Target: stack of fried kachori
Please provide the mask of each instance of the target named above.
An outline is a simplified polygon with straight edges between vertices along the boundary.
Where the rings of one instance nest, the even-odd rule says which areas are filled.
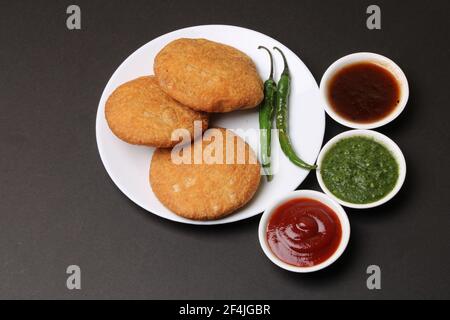
[[[229,130],[220,128],[204,132],[208,127],[208,113],[222,113],[236,110],[257,107],[263,98],[263,83],[251,58],[242,52],[230,46],[203,39],[183,39],[173,41],[164,47],[155,58],[154,67],[155,76],[140,77],[119,86],[109,97],[105,106],[105,116],[111,131],[119,138],[127,143],[157,147],[152,158],[150,173],[150,181],[153,191],[159,200],[169,209],[179,215],[190,219],[201,220],[218,219],[230,214],[250,201],[259,186],[260,178],[260,166],[253,151],[249,145]],[[185,144],[183,152],[190,153],[198,147],[205,149],[211,144],[211,132],[219,133],[214,139],[224,139],[221,143],[215,143],[215,154],[227,154],[231,149],[243,152],[244,162],[224,163],[208,161],[201,152],[201,163],[175,163],[172,158],[172,149],[165,149],[179,146],[181,140],[173,138],[174,130],[184,129],[193,144]],[[227,134],[233,137],[231,145],[224,140]],[[195,130],[196,122],[200,123],[200,130]],[[242,144],[243,148],[236,148],[236,144]]]

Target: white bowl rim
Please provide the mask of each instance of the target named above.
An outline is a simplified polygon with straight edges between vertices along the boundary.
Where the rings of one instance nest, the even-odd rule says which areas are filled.
[[[308,273],[317,271],[326,268],[335,262],[344,252],[349,242],[351,230],[349,219],[345,211],[341,205],[324,193],[313,190],[296,190],[272,202],[270,206],[266,208],[261,217],[258,230],[259,241],[262,249],[266,256],[276,265],[288,271],[300,273]],[[335,212],[340,222],[342,230],[341,240],[337,249],[328,259],[319,264],[308,267],[302,267],[289,264],[283,261],[274,254],[267,243],[266,231],[269,220],[275,209],[285,202],[297,198],[307,198],[316,200],[326,205]]]
[[[341,124],[350,128],[357,129],[374,129],[380,127],[389,123],[398,117],[402,113],[406,106],[409,96],[409,86],[407,78],[401,68],[392,60],[382,55],[369,52],[357,52],[345,56],[337,60],[329,66],[323,75],[320,84],[320,92],[323,102],[324,108],[327,113],[332,119]],[[328,101],[328,93],[327,95],[329,81],[336,73],[344,67],[361,61],[366,61],[375,63],[387,69],[395,76],[400,86],[400,101],[394,110],[385,117],[377,121],[366,123],[360,123],[351,121],[341,116],[335,112]]]
[[[407,168],[405,158],[399,146],[390,138],[383,134],[373,130],[349,130],[335,136],[326,143],[319,154],[317,162],[318,167],[316,171],[317,179],[322,190],[328,195],[343,206],[358,209],[366,209],[379,206],[391,200],[400,190],[405,180]],[[356,204],[345,201],[335,196],[326,186],[322,178],[320,170],[320,166],[324,156],[331,147],[333,146],[339,141],[346,138],[354,137],[355,136],[362,136],[369,137],[380,143],[388,149],[397,161],[399,168],[399,176],[396,184],[392,190],[384,197],[374,202],[363,204]]]

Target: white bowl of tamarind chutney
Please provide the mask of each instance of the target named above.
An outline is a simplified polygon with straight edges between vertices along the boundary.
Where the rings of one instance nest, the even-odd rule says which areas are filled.
[[[398,117],[405,107],[409,96],[409,88],[407,78],[398,65],[388,58],[378,54],[365,52],[361,52],[344,56],[332,64],[325,72],[320,83],[320,88],[325,110],[329,116],[342,125],[356,129],[371,129],[383,126]]]

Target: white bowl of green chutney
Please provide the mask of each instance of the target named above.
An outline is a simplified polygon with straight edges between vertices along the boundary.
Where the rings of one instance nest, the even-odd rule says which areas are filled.
[[[402,187],[406,176],[406,162],[402,152],[396,143],[386,136],[373,130],[351,130],[342,133],[329,140],[322,149],[317,160],[318,167],[316,173],[319,184],[323,191],[343,206],[359,209],[367,209],[382,205],[394,197]]]

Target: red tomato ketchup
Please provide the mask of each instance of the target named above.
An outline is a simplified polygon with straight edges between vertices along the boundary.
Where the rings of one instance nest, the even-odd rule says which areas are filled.
[[[334,211],[324,204],[318,201],[308,198],[298,198],[289,201],[278,207],[270,217],[267,227],[267,240],[270,248],[277,257],[288,264],[301,267],[309,267],[322,263],[333,255],[336,251],[340,243],[342,236],[342,228],[338,216]]]

